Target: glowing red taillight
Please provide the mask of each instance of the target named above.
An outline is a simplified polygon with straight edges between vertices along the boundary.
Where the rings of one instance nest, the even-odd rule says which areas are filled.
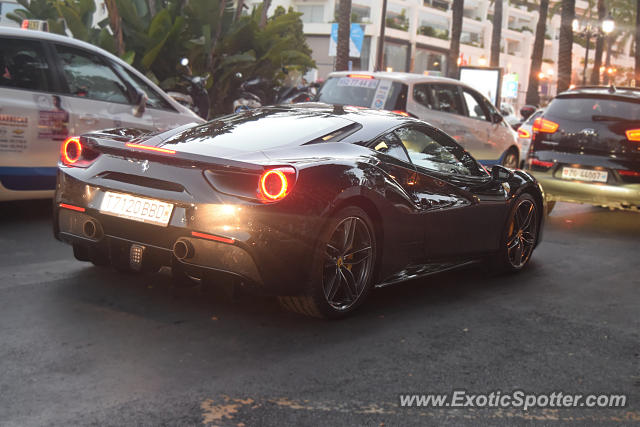
[[[519,128],[517,133],[519,138],[528,139],[526,138],[531,138],[531,132],[525,129]]]
[[[61,203],[58,205],[62,208],[63,208],[80,212],[85,212],[86,209],[83,207],[62,203]]]
[[[347,77],[357,79],[363,79],[370,80],[375,78],[371,75],[361,74],[348,74]]]
[[[534,133],[538,132],[545,133],[553,133],[557,131],[559,124],[541,117],[539,117],[534,120],[532,128]]]
[[[630,129],[625,132],[626,136],[629,141],[640,142],[640,129]]]
[[[618,170],[618,173],[623,176],[636,177],[640,177],[640,171],[624,170]]]
[[[537,167],[549,169],[550,168],[554,165],[554,162],[544,161],[540,160],[536,158],[530,158],[529,161],[529,165],[532,166],[537,166]]]
[[[89,166],[98,156],[100,153],[86,146],[81,142],[81,138],[76,136],[72,136],[64,140],[60,149],[60,159],[62,164],[66,166],[85,168]]]
[[[72,165],[76,163],[81,158],[82,154],[82,146],[80,142],[80,137],[73,136],[68,138],[62,143],[61,148],[61,159],[64,164],[68,165]]]
[[[281,200],[289,194],[295,182],[296,170],[292,167],[280,167],[278,168],[269,169],[263,172],[259,179],[258,192],[261,199],[267,202],[273,202]]]
[[[410,116],[407,112],[400,110],[394,110],[391,112],[402,116],[408,117]]]

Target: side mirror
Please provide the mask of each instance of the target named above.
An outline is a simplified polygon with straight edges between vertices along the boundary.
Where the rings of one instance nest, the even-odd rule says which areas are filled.
[[[492,122],[495,123],[499,123],[503,120],[503,116],[498,113],[494,113],[491,118]]]
[[[147,94],[140,90],[137,90],[136,93],[135,104],[136,104],[133,109],[133,115],[136,117],[141,117],[144,113],[146,109],[146,103],[148,99]]]
[[[492,179],[498,182],[506,182],[510,180],[514,175],[512,171],[505,167],[500,165],[494,165],[491,170],[491,175]]]
[[[520,109],[520,113],[523,119],[523,121],[527,120],[536,110],[536,107],[531,105],[525,105]]]

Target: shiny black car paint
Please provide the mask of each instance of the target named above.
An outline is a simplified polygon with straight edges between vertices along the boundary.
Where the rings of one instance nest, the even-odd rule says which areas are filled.
[[[218,157],[211,150],[204,155],[177,151],[176,155],[137,151],[124,146],[125,142],[142,142],[146,145],[173,147],[165,141],[185,141],[184,135],[221,125],[216,121],[191,129],[179,129],[147,137],[134,130],[111,130],[84,135],[82,142],[103,152],[88,169],[60,165],[55,200],[54,230],[56,238],[85,247],[104,256],[125,261],[128,245],[135,243],[148,246],[153,256],[146,266],[150,269],[178,263],[170,249],[179,237],[194,240],[190,233],[196,231],[233,239],[235,244],[208,242],[210,250],[224,255],[225,248],[237,248],[244,255],[216,258],[213,266],[186,262],[179,264],[197,276],[213,270],[227,272],[269,293],[294,296],[303,289],[319,234],[329,217],[343,206],[356,205],[364,209],[374,222],[378,248],[374,284],[383,285],[440,271],[480,260],[500,250],[511,205],[520,193],[529,192],[542,206],[544,198],[539,186],[528,173],[516,171],[507,183],[496,182],[488,174],[474,177],[432,173],[368,148],[372,142],[392,129],[408,125],[428,127],[424,122],[388,113],[353,110],[312,105],[257,110],[286,112],[295,120],[298,115],[313,114],[340,117],[355,123],[333,141],[298,145]],[[176,206],[170,222],[166,228],[102,214],[98,211],[99,194],[107,190],[172,202]],[[240,178],[223,183],[220,177],[229,174],[256,183],[259,175],[267,166],[294,166],[298,177],[292,192],[278,203],[263,203],[248,193]],[[104,231],[96,242],[69,231],[60,230],[61,203],[85,207],[83,214],[95,219]],[[220,215],[220,205],[231,205],[237,208],[232,215]]]

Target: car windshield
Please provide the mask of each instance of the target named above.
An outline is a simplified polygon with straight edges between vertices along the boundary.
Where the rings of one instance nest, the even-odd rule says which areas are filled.
[[[572,97],[568,98],[558,98],[553,101],[548,108],[545,116],[578,121],[625,121],[640,120],[640,103],[621,99],[617,99],[594,97]]]
[[[250,111],[221,118],[187,130],[176,135],[165,141],[165,145],[174,144],[179,151],[201,154],[210,154],[214,149],[217,154],[222,150],[232,153],[237,153],[259,151],[294,145],[300,145],[332,135],[339,130],[350,126],[355,123],[343,118],[311,112],[299,111],[295,112],[272,109]]]
[[[387,79],[378,79],[368,75],[355,77],[346,76],[329,78],[322,87],[318,94],[317,100],[328,104],[349,105],[378,109],[395,110],[400,110],[404,111],[406,108],[407,85],[399,82],[393,82]]]

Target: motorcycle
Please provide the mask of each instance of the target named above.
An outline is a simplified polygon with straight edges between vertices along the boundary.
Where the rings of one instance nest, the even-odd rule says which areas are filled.
[[[208,119],[210,104],[208,92],[206,88],[206,83],[208,79],[208,75],[202,76],[194,76],[193,77],[188,58],[182,58],[179,64],[183,67],[184,72],[180,74],[180,78],[186,82],[188,94],[176,91],[172,91],[168,92],[169,96],[181,104],[189,108],[205,120]]]
[[[232,107],[232,112],[237,112],[245,110],[257,108],[264,105],[278,105],[312,101],[315,95],[313,86],[298,85],[280,86],[274,86],[272,81],[263,77],[257,77],[242,82],[234,99]],[[236,78],[241,79],[243,74],[237,73]]]

